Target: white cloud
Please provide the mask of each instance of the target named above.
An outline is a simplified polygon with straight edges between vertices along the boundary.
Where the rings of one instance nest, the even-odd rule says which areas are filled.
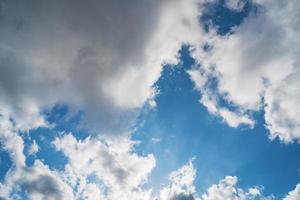
[[[33,142],[30,147],[29,150],[29,154],[33,155],[37,153],[39,151],[39,147],[35,140],[33,140]]]
[[[290,191],[286,197],[282,199],[285,200],[296,200],[300,199],[300,184],[297,184],[294,190]]]
[[[20,137],[15,126],[8,116],[3,112],[0,116],[0,135],[1,143],[3,144],[3,148],[9,152],[15,165],[20,166],[24,166],[25,164],[25,157],[23,153],[24,146],[24,142],[21,136]]]
[[[193,195],[195,194],[196,190],[195,191],[194,181],[196,177],[196,170],[195,170],[191,159],[188,163],[177,170],[172,172],[169,176],[170,181],[169,185],[165,187],[160,191],[159,200],[192,200],[194,199]]]
[[[206,107],[209,112],[210,113],[216,116],[220,116],[223,120],[225,122],[231,127],[237,127],[240,125],[248,125],[246,126],[254,127],[255,122],[254,121],[249,115],[243,112],[243,110],[232,111],[226,108],[220,106],[218,102],[218,94],[214,93],[214,91],[207,87],[206,83],[209,79],[207,75],[195,70],[191,70],[187,72],[195,83],[196,87],[196,89],[200,91],[202,96],[201,97],[199,102]]]
[[[237,188],[237,181],[238,181],[237,177],[233,176],[226,176],[224,179],[220,180],[221,181],[217,184],[212,185],[208,190],[207,193],[202,196],[202,200],[252,200],[256,199],[267,200],[272,200],[273,198],[272,196],[264,197],[261,193],[261,188],[257,187],[253,187],[248,189]]]
[[[22,145],[12,148],[5,147],[15,159],[13,165],[7,173],[4,182],[0,184],[0,197],[9,199],[13,196],[17,197],[19,193],[23,194],[28,193],[30,199],[37,200],[48,198],[49,199],[67,200],[80,198],[87,199],[110,199],[108,200],[122,199],[151,200],[151,189],[145,189],[144,185],[147,181],[149,174],[155,166],[155,160],[154,155],[140,156],[133,152],[133,145],[136,144],[127,137],[115,137],[111,139],[101,140],[88,138],[82,141],[75,139],[70,133],[57,139],[53,143],[57,149],[63,152],[67,157],[69,161],[64,170],[60,171],[50,170],[48,166],[37,159],[31,167],[25,166],[25,158]],[[15,155],[15,151],[20,153],[20,157]],[[18,138],[23,142],[22,138]]]
[[[295,113],[298,109],[299,105],[299,100],[298,95],[300,88],[296,80],[288,80],[297,76],[300,63],[298,54],[300,50],[298,37],[299,33],[299,6],[298,2],[293,0],[286,3],[275,1],[262,0],[253,2],[258,4],[258,10],[249,14],[240,26],[234,28],[234,33],[230,35],[219,36],[212,30],[207,36],[208,44],[212,46],[212,49],[208,51],[203,51],[196,49],[193,53],[198,62],[202,64],[201,69],[197,72],[190,73],[197,87],[203,94],[201,102],[211,112],[221,116],[230,126],[236,126],[239,124],[247,124],[252,127],[255,121],[251,117],[252,112],[264,109],[266,113],[265,117],[267,126],[270,131],[271,138],[279,137],[282,141],[289,142],[299,139],[300,130],[299,125],[300,120],[299,115]],[[236,109],[219,104],[219,99],[224,100]],[[287,91],[286,95],[278,95],[283,91]],[[212,88],[213,81],[218,84]],[[219,111],[225,108],[225,113]],[[286,82],[293,82],[291,85]],[[198,76],[202,76],[201,80]]]
[[[105,199],[142,199],[150,199],[151,190],[144,190],[142,187],[147,180],[149,174],[155,165],[154,155],[140,156],[132,152],[132,150],[134,143],[127,138],[116,137],[112,139],[107,139],[104,141],[88,138],[82,141],[77,141],[70,133],[61,138],[57,138],[54,142],[55,147],[66,155],[69,161],[65,168],[65,174],[67,181],[71,183],[74,188],[78,183],[77,196],[84,195],[89,196],[88,191],[105,194]],[[88,184],[87,180],[89,176],[93,176],[99,183],[97,191],[95,185]],[[108,191],[104,193],[106,187]]]
[[[265,107],[265,116],[267,128],[270,130],[270,136],[272,139],[278,137],[282,140],[286,142],[290,142],[294,140],[300,140],[300,118],[299,120],[300,113],[300,109],[298,109],[299,105],[300,93],[299,85],[300,87],[299,75],[300,77],[300,71],[292,74],[279,83],[270,87],[267,91],[265,97],[266,106]]]
[[[64,187],[67,187],[58,177],[54,171],[49,170],[49,168],[39,161],[37,160],[32,167],[28,167],[25,165],[24,144],[23,138],[19,135],[19,126],[10,119],[3,109],[0,116],[0,138],[4,149],[9,153],[12,160],[12,165],[9,170],[5,176],[4,182],[0,183],[0,198],[4,198],[11,199],[13,194],[17,199],[17,193],[13,191],[19,191],[23,189],[27,191],[32,200],[44,199],[45,195],[49,197],[49,199],[66,199],[66,200],[71,198],[68,194],[69,190]],[[34,140],[31,150],[30,148],[30,153],[35,153],[38,149],[37,145]],[[32,126],[31,122],[29,126]]]

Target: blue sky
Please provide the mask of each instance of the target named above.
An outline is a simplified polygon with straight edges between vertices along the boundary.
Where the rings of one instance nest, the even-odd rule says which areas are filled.
[[[189,56],[187,48],[183,48],[182,53],[182,62],[177,66],[166,66],[162,75],[157,84],[161,94],[156,97],[157,107],[143,116],[144,122],[133,137],[143,142],[137,148],[142,153],[149,153],[154,152],[158,161],[157,168],[153,171],[154,180],[165,181],[163,174],[178,168],[182,165],[190,158],[195,156],[195,165],[197,169],[197,175],[196,184],[200,193],[205,192],[209,186],[216,182],[226,175],[233,175],[237,176],[241,179],[240,184],[245,187],[258,184],[264,186],[264,192],[267,194],[273,194],[279,199],[299,181],[299,167],[300,163],[298,156],[300,148],[298,144],[292,144],[286,145],[277,140],[271,141],[266,134],[267,131],[264,126],[263,112],[259,112],[255,113],[258,126],[253,129],[242,127],[235,129],[230,128],[219,119],[208,114],[206,109],[198,104],[199,94],[194,90],[194,86],[186,72],[194,62]],[[154,138],[161,140],[157,142],[152,140]]]
[[[298,30],[300,9],[296,0],[285,3],[266,0],[231,0],[121,1],[69,1],[33,2],[0,1],[0,44],[0,199],[49,199],[166,200],[300,200],[300,113],[299,51]]]

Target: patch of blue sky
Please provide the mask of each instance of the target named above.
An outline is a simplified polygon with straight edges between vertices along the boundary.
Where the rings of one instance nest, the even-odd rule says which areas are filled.
[[[55,105],[52,109],[45,111],[46,118],[49,123],[55,125],[52,128],[53,131],[58,132],[72,133],[76,139],[84,139],[89,136],[89,134],[88,130],[82,127],[81,124],[82,118],[84,114],[79,110],[74,110],[70,109],[67,105],[59,104]]]
[[[34,162],[35,159],[39,159],[49,166],[50,169],[63,170],[65,166],[69,161],[61,151],[57,151],[52,143],[56,138],[61,136],[66,133],[72,133],[76,139],[83,139],[90,135],[88,131],[79,127],[80,122],[82,113],[78,112],[72,112],[67,106],[63,105],[56,105],[51,110],[45,111],[45,115],[47,120],[52,126],[48,128],[39,128],[35,130],[31,130],[29,134],[24,134],[25,148],[26,162],[27,166],[31,166]],[[35,155],[30,155],[29,152],[30,147],[32,144],[34,140],[39,147],[39,151]]]
[[[31,166],[34,162],[34,160],[38,159],[49,166],[50,169],[63,170],[68,161],[67,159],[62,152],[57,151],[52,143],[53,140],[60,135],[59,132],[46,128],[39,128],[31,131],[30,134],[25,137],[24,138],[25,147],[26,163],[27,166]],[[38,152],[32,155],[29,154],[29,149],[35,139],[36,143],[39,147],[39,148]]]
[[[12,161],[9,154],[3,147],[1,143],[0,144],[0,182],[3,183],[6,174],[12,165]]]
[[[300,161],[299,156],[300,150],[300,146],[296,144],[282,144],[278,140],[272,141],[268,138],[267,131],[264,126],[263,112],[259,112],[255,113],[257,124],[253,129],[243,127],[235,128],[230,128],[218,118],[210,115],[204,107],[198,102],[200,95],[194,88],[193,84],[186,72],[193,64],[193,60],[189,55],[188,48],[183,48],[181,52],[181,63],[177,66],[165,66],[161,77],[158,81],[156,85],[160,92],[156,99],[157,107],[153,110],[147,112],[142,115],[140,120],[143,121],[143,125],[138,127],[133,138],[142,142],[136,149],[139,153],[144,154],[153,153],[157,160],[157,166],[153,171],[150,184],[157,190],[162,186],[156,183],[167,183],[167,174],[173,170],[177,169],[184,164],[191,158],[195,156],[196,158],[194,162],[197,172],[196,184],[199,194],[204,193],[208,187],[217,182],[225,176],[229,175],[238,176],[240,180],[239,184],[243,187],[250,187],[256,185],[260,185],[264,186],[264,193],[281,197],[293,188],[300,180],[299,171]]]
[[[232,33],[234,27],[239,25],[243,22],[244,18],[248,16],[251,12],[256,12],[258,8],[257,7],[257,6],[253,4],[251,0],[244,0],[245,4],[242,10],[234,11],[228,8],[225,4],[225,0],[216,0],[218,1],[209,2],[205,4],[205,9],[203,14],[200,18],[202,24],[205,31],[209,31],[211,27],[212,28],[216,29],[217,33],[221,35],[224,35]]]

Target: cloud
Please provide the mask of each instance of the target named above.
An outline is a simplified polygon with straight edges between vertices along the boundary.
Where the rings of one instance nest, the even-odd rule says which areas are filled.
[[[300,198],[300,184],[297,184],[294,190],[290,191],[286,197],[282,199],[285,200],[296,200]]]
[[[14,124],[10,119],[8,115],[3,112],[0,116],[0,139],[1,143],[3,146],[3,148],[9,152],[12,158],[13,162],[16,166],[24,166],[25,164],[25,157],[23,153],[24,146],[24,142],[21,136],[19,135],[17,130]]]
[[[27,182],[22,185],[25,191],[26,191],[30,194],[35,195],[35,194],[39,195],[43,195],[47,197],[49,199],[53,198],[54,199],[58,199],[58,200],[62,199],[59,189],[52,177],[41,175],[35,180],[31,182]]]
[[[0,50],[0,136],[5,148],[11,155],[13,164],[0,187],[1,196],[9,198],[20,190],[21,184],[31,198],[41,199],[46,198],[42,193],[47,191],[44,185],[49,184],[54,198],[69,199],[73,198],[57,190],[65,187],[67,192],[76,188],[74,198],[80,197],[92,199],[95,194],[100,198],[118,199],[122,198],[135,199],[150,199],[151,190],[146,190],[142,187],[155,164],[154,155],[140,156],[132,151],[133,144],[127,131],[134,123],[140,109],[148,102],[153,106],[156,92],[152,86],[159,77],[164,63],[176,64],[178,60],[178,52],[182,45],[201,38],[202,32],[197,20],[200,12],[197,0],[170,0],[146,1],[132,0],[124,2],[105,0],[84,2],[80,1],[40,1],[30,0],[26,2],[14,1],[1,1]],[[43,114],[44,110],[50,109],[57,104],[61,104],[84,114],[80,124],[93,131],[105,134],[116,133],[124,136],[110,137],[102,140],[89,138],[81,141],[68,134],[61,138],[57,138],[54,143],[56,148],[68,157],[69,162],[62,174],[51,170],[38,159],[33,167],[26,166],[22,133],[41,127],[51,127]],[[34,153],[39,149],[33,144],[29,152]]]
[[[29,154],[32,155],[36,154],[39,150],[39,147],[35,140],[33,140],[33,142],[30,147],[29,150]]]
[[[200,197],[198,197],[194,183],[196,176],[196,169],[195,171],[192,161],[194,160],[190,160],[187,164],[176,170],[170,173],[170,182],[168,186],[161,189],[159,198],[156,199],[161,200],[259,200],[273,200],[274,198],[272,195],[268,196],[264,196],[262,192],[263,188],[258,186],[247,188],[248,189],[239,188],[237,184],[239,179],[235,176],[227,176],[216,184],[214,184],[207,189],[207,192]]]
[[[40,125],[44,123],[41,113],[45,108],[50,108],[56,104],[63,104],[85,113],[85,126],[98,132],[100,128],[109,132],[120,132],[119,129],[131,127],[138,110],[147,102],[154,106],[153,98],[156,93],[153,85],[159,77],[164,63],[178,63],[177,54],[182,44],[187,43],[201,36],[201,30],[198,24],[199,9],[195,0],[184,1],[180,0],[172,1],[165,0],[151,1],[144,1],[132,0],[124,2],[107,0],[83,2],[79,1],[39,1],[31,0],[26,2],[14,1],[1,1],[0,66],[0,105],[9,111],[9,115],[21,125],[33,122]],[[24,125],[23,129],[30,129]]]
[[[29,197],[34,200],[51,199],[65,200],[73,198],[73,193],[71,188],[67,184],[63,182],[59,176],[56,171],[52,171],[45,165],[39,161],[35,161],[34,165],[33,167],[25,168],[20,178],[15,183],[20,184],[21,188],[28,193]]]
[[[84,199],[136,199],[151,200],[151,189],[145,189],[144,185],[147,181],[149,174],[155,166],[155,160],[154,155],[140,156],[133,152],[133,145],[136,144],[127,137],[106,139],[101,140],[88,138],[82,141],[75,138],[71,134],[67,134],[57,139],[53,143],[58,150],[63,152],[69,161],[64,170],[58,171],[51,169],[40,160],[35,160],[33,166],[29,167],[21,162],[15,162],[6,175],[4,182],[0,184],[0,196],[9,199],[20,194],[28,194],[30,198],[34,200],[45,199],[59,199],[66,200],[83,198]],[[22,153],[24,157],[22,145],[18,148]]]
[[[170,200],[194,200],[194,199],[193,195],[190,195],[181,194],[173,196]]]
[[[225,0],[225,5],[230,9],[234,11],[241,11],[244,7],[246,3],[246,1],[244,0]]]
[[[211,33],[205,38],[197,21],[201,11],[197,0],[175,0],[147,1],[131,0],[123,3],[115,0],[88,1],[39,1],[31,0],[24,2],[14,1],[1,1],[0,52],[0,138],[4,148],[10,153],[13,163],[0,187],[0,198],[17,198],[19,192],[26,192],[31,199],[113,199],[153,200],[151,188],[146,187],[147,180],[156,163],[154,155],[138,155],[134,150],[135,142],[123,130],[131,127],[139,110],[148,102],[153,106],[156,92],[153,85],[159,77],[164,63],[176,64],[178,60],[178,51],[183,44],[190,44],[195,50],[194,55],[197,60],[203,62],[203,72],[190,73],[198,88],[203,94],[201,101],[212,114],[219,115],[234,128],[242,123],[253,127],[254,121],[251,117],[251,112],[259,110],[265,105],[266,123],[273,137],[278,137],[287,142],[299,137],[299,122],[296,110],[299,88],[294,67],[298,63],[297,22],[295,1],[281,5],[260,0],[256,2],[268,8],[266,12],[251,15],[232,35],[223,37]],[[24,142],[21,133],[40,127],[51,127],[42,114],[44,109],[50,109],[57,104],[62,104],[84,113],[83,124],[90,129],[105,133],[117,132],[121,135],[99,138],[94,135],[82,140],[77,139],[71,134],[66,134],[54,140],[53,144],[57,150],[63,152],[69,161],[64,170],[60,171],[52,170],[40,160],[36,160],[31,168],[25,165]],[[170,184],[161,190],[159,198],[163,200],[187,200],[196,199],[196,190],[194,184],[196,172],[191,160],[188,164],[170,174]],[[224,194],[230,199],[244,199],[261,196],[260,189],[255,187],[245,190],[236,187],[237,177],[227,177],[214,185],[203,196],[203,200],[207,200]],[[202,46],[203,39],[207,39],[213,43],[213,49],[203,56],[196,47]],[[213,92],[212,88],[207,86],[212,74],[218,81],[218,88]],[[219,102],[222,98],[232,104],[234,109],[221,107]],[[292,98],[287,99],[281,94],[283,90]],[[31,152],[38,152],[38,147],[33,144]],[[280,27],[289,27],[285,31]],[[232,5],[239,7],[239,3]]]
[[[208,190],[206,194],[202,195],[202,200],[250,200],[252,199],[271,200],[274,198],[271,196],[265,197],[261,194],[261,190],[259,187],[255,187],[247,189],[238,188],[236,185],[237,185],[238,178],[234,176],[226,176],[225,178],[221,180],[218,184],[213,184]]]
[[[284,80],[277,84],[272,85],[267,91],[265,97],[265,103],[266,101],[265,109],[265,113],[266,125],[270,132],[270,137],[273,139],[277,137],[286,142],[291,142],[294,140],[300,140],[300,118],[299,120],[300,111],[299,107],[300,91],[299,87],[300,83],[299,79],[300,73],[299,69],[298,71],[285,78]]]
[[[298,38],[299,32],[299,6],[297,1],[290,1],[284,5],[282,2],[274,2],[266,0],[262,0],[253,2],[257,8],[246,17],[240,26],[233,28],[233,33],[223,36],[217,35],[213,29],[207,36],[207,43],[212,47],[208,50],[195,49],[193,56],[201,65],[200,69],[190,74],[192,79],[198,89],[203,95],[200,101],[212,113],[221,117],[231,126],[236,126],[240,124],[245,124],[253,127],[255,120],[251,117],[254,112],[262,110],[266,113],[265,118],[267,127],[270,131],[270,135],[272,139],[277,137],[284,142],[289,142],[298,140],[300,131],[299,126],[300,119],[295,110],[299,110],[298,105],[294,102],[298,102],[299,85],[296,80],[290,80],[298,75],[299,67],[299,42]],[[283,95],[279,95],[280,91],[286,91],[290,93]]]
[[[99,183],[98,188],[99,192],[103,193],[102,188],[108,188],[108,193],[103,197],[106,199],[140,199],[142,196],[145,200],[150,194],[150,190],[143,190],[141,186],[145,183],[150,172],[155,166],[155,160],[153,155],[140,156],[135,153],[131,153],[134,143],[128,138],[119,138],[107,139],[104,141],[88,138],[82,141],[78,141],[70,134],[56,139],[53,143],[57,149],[63,152],[68,157],[69,161],[65,168],[65,176],[75,189],[78,184],[77,193],[78,197],[87,191],[86,189],[94,191],[95,186],[88,184],[88,177],[92,176]]]
[[[36,160],[33,166],[29,167],[25,167],[17,166],[15,168],[11,168],[6,176],[4,184],[0,186],[0,195],[8,199],[14,198],[19,199],[22,197],[19,194],[25,195],[28,194],[28,197],[33,200],[54,199],[62,200],[66,200],[73,199],[73,192],[71,187],[64,182],[62,180],[59,173],[55,171],[50,170],[47,165],[44,165],[40,160]]]
[[[196,177],[196,170],[194,169],[193,162],[192,164],[193,159],[192,159],[185,165],[181,167],[181,168],[170,173],[169,177],[169,181],[170,181],[169,185],[161,189],[158,200],[194,200],[193,194],[194,195],[196,191],[195,189],[194,182],[194,181]]]
[[[207,108],[208,112],[216,116],[220,116],[223,120],[225,122],[231,127],[235,128],[241,125],[245,125],[250,127],[254,127],[255,122],[253,118],[246,113],[243,112],[243,110],[238,110],[232,111],[219,105],[219,98],[217,93],[205,83],[210,81],[208,80],[210,75],[204,74],[198,71],[194,70],[189,70],[188,73],[195,84],[197,90],[201,92],[201,97],[199,102]]]

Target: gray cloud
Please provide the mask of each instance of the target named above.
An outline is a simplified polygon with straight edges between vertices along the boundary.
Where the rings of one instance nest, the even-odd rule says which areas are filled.
[[[140,108],[150,96],[151,85],[158,77],[151,78],[151,69],[148,74],[143,69],[147,63],[145,50],[155,30],[159,18],[162,1],[142,1],[132,0],[128,1],[108,0],[81,2],[83,1],[41,1],[31,0],[26,2],[18,1],[1,1],[0,19],[1,23],[0,28],[0,83],[0,103],[11,110],[13,117],[17,119],[26,112],[23,104],[31,102],[39,108],[46,106],[50,107],[57,103],[64,103],[85,111],[88,120],[84,121],[102,128],[111,128],[119,126],[128,126],[129,120],[124,120],[135,116],[135,109]],[[127,85],[119,83],[120,79],[125,79],[128,75]],[[150,67],[161,69],[160,65]]]
[[[194,200],[194,199],[193,195],[189,194],[191,195],[183,194],[177,194],[179,195],[174,195],[173,198],[172,196],[170,200]]]
[[[62,195],[58,185],[53,177],[46,175],[40,175],[35,180],[27,182],[22,183],[22,188],[26,191],[31,195],[34,194],[38,194],[42,195],[44,200],[53,199],[57,200],[61,200],[62,199]]]

